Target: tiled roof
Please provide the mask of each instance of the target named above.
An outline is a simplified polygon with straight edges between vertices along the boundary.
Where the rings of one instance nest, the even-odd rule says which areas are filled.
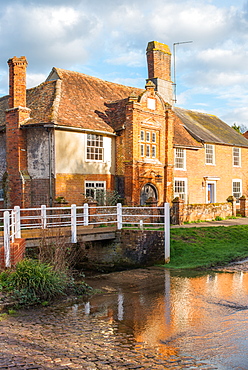
[[[125,120],[125,116],[122,109],[116,110],[116,107],[123,107],[123,99],[127,99],[134,92],[137,96],[144,90],[106,81],[80,73],[54,68],[51,73],[47,81],[36,87],[27,90],[27,107],[31,109],[31,114],[30,119],[24,125],[30,125],[42,123],[52,123],[57,125],[111,132],[121,127]],[[0,98],[0,126],[4,125],[5,117],[5,110],[8,109],[8,96]],[[115,109],[115,121],[111,123],[111,118]]]
[[[53,76],[56,75],[62,80],[60,94],[59,108],[55,123],[61,125],[66,126],[81,127],[87,129],[99,130],[113,132],[113,128],[110,126],[111,106],[113,102],[117,103],[127,98],[134,92],[138,94],[143,90],[106,81],[80,73],[54,68],[53,71]]]
[[[26,125],[36,124],[43,123],[48,123],[52,122],[53,113],[54,105],[54,100],[56,96],[56,81],[52,81],[48,82],[45,82],[38,86],[34,88],[27,90],[27,107],[31,109],[30,116],[30,120],[27,121]]]
[[[242,135],[237,132],[231,127],[222,121],[217,117],[213,115],[201,113],[195,111],[187,110],[175,107],[174,111],[185,127],[188,131],[198,142],[218,144],[231,145],[242,147],[248,147],[248,140]]]
[[[8,96],[5,96],[0,98],[0,126],[4,126],[5,124],[5,112],[8,108]]]
[[[46,82],[34,88],[27,90],[27,107],[31,109],[30,116],[30,120],[26,121],[26,125],[45,123],[50,123],[51,121],[53,109],[53,103],[55,95],[56,87],[56,81],[52,81],[50,82]],[[5,112],[8,108],[8,96],[3,96],[5,97],[0,98],[0,126],[5,124]]]
[[[203,147],[203,144],[200,143],[192,137],[186,129],[183,124],[177,116],[175,114],[174,129],[174,137],[173,142],[174,146],[179,146],[186,147],[194,149]]]

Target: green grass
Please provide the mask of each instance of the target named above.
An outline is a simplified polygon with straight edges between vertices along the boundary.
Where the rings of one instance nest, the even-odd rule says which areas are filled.
[[[222,226],[218,227],[183,228],[171,229],[171,258],[170,263],[165,265],[166,267],[173,268],[206,268],[226,264],[232,261],[248,257],[248,225],[226,227]]]

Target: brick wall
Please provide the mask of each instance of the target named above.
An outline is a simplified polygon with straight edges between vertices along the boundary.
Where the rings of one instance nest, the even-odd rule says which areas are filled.
[[[170,69],[171,65],[171,53],[169,48],[167,45],[153,41],[148,43],[147,50],[148,75],[149,79],[158,78],[166,80],[171,80],[171,73]]]
[[[147,184],[151,185],[156,189],[158,197],[158,204],[162,204],[165,200],[165,196],[170,197],[170,191],[165,194],[165,179],[171,182],[173,155],[172,143],[173,137],[173,122],[174,118],[169,106],[167,107],[155,91],[155,85],[147,83],[146,90],[140,97],[130,96],[129,100],[126,105],[126,117],[125,128],[117,139],[117,146],[118,152],[122,155],[117,159],[116,166],[117,164],[116,173],[121,176],[125,197],[125,204],[130,205],[140,205],[142,187]],[[152,153],[152,145],[156,146],[156,154],[155,158],[145,156],[141,156],[141,144],[143,144],[146,153],[146,146],[150,146],[150,153]],[[154,109],[149,108],[149,99],[154,101]],[[141,140],[141,129],[145,134],[145,140]],[[156,134],[156,142],[152,143],[152,134]],[[146,139],[146,134],[150,132],[150,143]],[[170,163],[166,166],[167,159]]]
[[[26,68],[27,62],[25,57],[18,58],[14,57],[8,61],[9,67],[9,108],[6,112],[6,158],[7,180],[5,186],[7,207],[12,207],[18,205],[22,207],[30,207],[31,205],[30,177],[28,173],[27,164],[27,153],[26,132],[20,128],[22,123],[28,119],[30,114],[30,109],[26,108]]]
[[[76,204],[78,205],[83,204],[85,196],[85,181],[106,181],[106,189],[114,190],[114,176],[110,175],[92,174],[93,175],[73,174],[56,174],[55,185],[55,195],[54,200],[58,197],[64,197],[69,204]]]
[[[41,205],[45,205],[49,206],[49,191],[50,183],[49,179],[32,179],[31,182],[31,191],[32,207],[40,207]],[[52,197],[52,201],[54,198],[53,199],[54,190],[53,192],[54,184],[54,179],[52,179],[52,193],[53,191]]]
[[[80,264],[84,269],[103,270],[109,270],[113,269],[116,270],[120,268],[127,268],[153,265],[157,263],[164,263],[164,232],[156,231],[142,231],[122,230],[118,232],[115,240],[80,243],[81,255]]]
[[[10,260],[12,268],[14,266],[20,261],[24,258],[26,247],[26,243],[25,239],[15,239],[15,242],[10,244]],[[4,252],[4,248],[2,245],[0,248],[0,268],[3,269],[5,268],[5,261]]]
[[[26,68],[28,63],[27,62],[26,58],[23,56],[19,58],[17,57],[12,57],[14,58],[8,60],[9,68],[9,108],[20,107],[26,107]]]
[[[188,186],[187,203],[196,204],[206,203],[206,195],[207,187],[206,187],[208,179],[217,178],[216,182],[216,203],[224,203],[229,196],[232,195],[232,179],[242,179],[242,195],[248,195],[248,174],[247,170],[248,156],[248,149],[244,148],[241,149],[241,157],[242,167],[233,167],[232,146],[214,145],[215,149],[215,165],[205,165],[205,149],[203,148],[196,151],[194,150],[186,150],[186,170],[182,170],[174,169],[174,177],[179,178],[188,178]]]

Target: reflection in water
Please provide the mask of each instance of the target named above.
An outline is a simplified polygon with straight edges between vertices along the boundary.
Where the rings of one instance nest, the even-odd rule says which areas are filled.
[[[157,269],[148,269],[122,272],[106,275],[101,279],[88,281],[94,288],[104,287],[108,294],[98,297],[93,297],[84,307],[85,313],[109,317],[110,322],[118,323],[118,332],[131,333],[137,349],[143,344],[155,348],[162,355],[188,355],[212,361],[221,369],[248,369],[248,347],[247,343],[248,331],[248,321],[247,317],[248,309],[248,273],[214,273],[189,277],[171,273],[167,270]]]

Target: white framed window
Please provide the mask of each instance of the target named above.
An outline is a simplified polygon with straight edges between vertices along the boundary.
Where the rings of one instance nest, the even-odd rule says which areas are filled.
[[[146,157],[150,157],[150,145],[146,145]]]
[[[146,132],[146,141],[149,142],[150,142],[150,132]]]
[[[104,201],[106,189],[106,182],[104,181],[85,181],[85,193],[86,197],[90,197],[97,201],[99,205],[100,204],[104,204]]]
[[[186,169],[186,150],[181,148],[175,148],[175,169],[179,169],[184,170]]]
[[[240,179],[233,179],[232,182],[232,194],[236,199],[237,203],[239,203],[239,198],[241,197],[242,193],[242,180]]]
[[[185,201],[186,203],[187,199],[187,178],[174,178],[174,197],[179,197]]]
[[[89,161],[103,161],[103,156],[104,152],[103,145],[103,136],[99,135],[91,134],[87,134],[87,154],[86,159]]]
[[[152,132],[152,142],[155,143],[156,143],[156,133],[154,132]]]
[[[209,165],[213,165],[215,164],[215,160],[214,145],[210,144],[205,144],[205,163]]]
[[[152,98],[147,98],[147,108],[154,110],[156,109],[156,100]]]
[[[144,130],[141,130],[140,135],[140,140],[143,141],[145,140],[145,134]]]
[[[156,146],[154,145],[152,145],[152,158],[156,158]]]
[[[141,144],[140,147],[141,157],[144,157],[144,144]]]
[[[233,150],[233,166],[238,167],[242,166],[241,165],[241,148],[238,148],[234,147]]]

